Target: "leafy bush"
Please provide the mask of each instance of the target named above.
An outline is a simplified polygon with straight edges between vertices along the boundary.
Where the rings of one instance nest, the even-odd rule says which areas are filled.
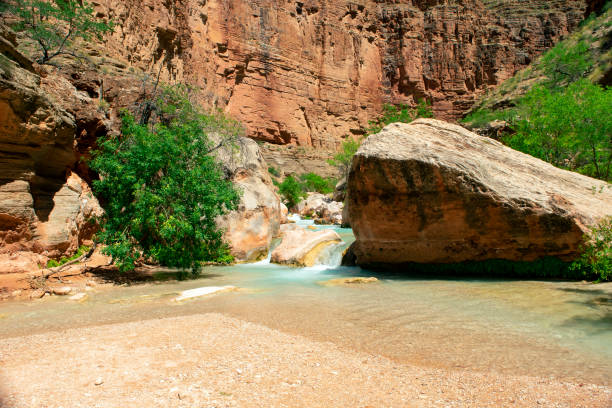
[[[52,260],[54,259],[49,260],[47,264],[47,268],[52,268],[60,266],[65,264],[76,259],[77,259],[86,253],[90,251],[90,247],[84,245],[79,247],[77,251],[72,256],[68,257],[63,257],[59,260]]]
[[[369,136],[378,133],[387,125],[393,123],[409,123],[418,118],[430,118],[434,116],[430,105],[426,100],[420,100],[416,108],[411,108],[406,105],[401,105],[397,106],[388,104],[383,105],[383,114],[378,118],[369,122],[370,126],[367,130],[366,134],[363,138],[357,139],[349,137],[342,143],[340,151],[333,158],[328,160],[329,164],[338,168],[344,177],[348,176],[348,172],[350,169],[352,158],[359,148],[363,140]]]
[[[612,122],[609,115],[612,110],[612,88],[604,89],[583,78],[564,88],[556,90],[541,86],[536,86],[521,99],[517,108],[515,117],[511,120],[511,124],[516,133],[505,140],[508,146],[544,160],[556,166],[576,171],[589,176],[610,181],[612,160]]]
[[[88,42],[93,37],[101,38],[103,34],[112,30],[113,22],[105,22],[95,17],[93,7],[87,2],[76,0],[10,0],[2,5],[1,11],[7,11],[17,17],[17,24],[13,27],[18,31],[22,31],[37,44],[41,53],[38,62],[44,65],[59,55],[76,55],[70,49],[75,39],[80,38]]]
[[[101,175],[100,180],[94,181],[94,189],[101,199],[106,212],[102,220],[102,230],[96,239],[106,245],[104,252],[112,256],[121,271],[130,271],[141,256],[163,265],[197,272],[202,262],[228,261],[229,250],[215,221],[217,217],[236,207],[240,196],[231,183],[224,179],[222,169],[211,153],[222,145],[212,141],[207,135],[233,140],[239,126],[231,120],[217,114],[204,114],[189,100],[189,88],[181,85],[165,88],[155,103],[146,105],[147,117],[152,111],[157,114],[155,124],[147,124],[148,120],[138,123],[130,113],[124,113],[121,136],[112,135],[100,142],[100,147],[89,165]]]
[[[604,219],[597,225],[591,228],[590,232],[585,235],[584,240],[585,242],[582,248],[582,257],[571,266],[575,270],[580,270],[586,277],[595,279],[599,281],[607,281],[612,279],[612,216]]]
[[[311,172],[300,176],[302,183],[302,189],[307,192],[316,192],[324,194],[328,194],[333,192],[335,188],[336,181],[332,178],[324,178],[321,176]]]
[[[306,195],[300,182],[290,175],[283,180],[278,186],[280,195],[285,199],[289,208],[295,207]]]

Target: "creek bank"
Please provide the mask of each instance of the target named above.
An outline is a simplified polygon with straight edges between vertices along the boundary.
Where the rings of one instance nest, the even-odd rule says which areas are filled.
[[[350,222],[356,238],[342,263],[363,266],[393,268],[427,264],[460,264],[469,267],[471,262],[491,261],[528,262],[556,259],[560,262],[570,262],[578,256],[583,234],[602,217],[612,214],[612,189],[604,182],[557,168],[538,159],[513,150],[496,141],[475,134],[459,126],[432,119],[420,119],[408,124],[393,124],[367,139],[354,157],[349,175],[347,202]]]

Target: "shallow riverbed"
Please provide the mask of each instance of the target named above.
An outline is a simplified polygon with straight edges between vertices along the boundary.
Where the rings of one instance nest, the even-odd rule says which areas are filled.
[[[609,384],[612,377],[612,284],[595,285],[576,282],[426,279],[378,274],[356,268],[344,268],[327,265],[298,269],[264,263],[206,268],[200,280],[153,283],[92,290],[83,303],[60,297],[46,298],[39,301],[6,303],[0,306],[0,339],[61,329],[210,312],[217,312],[316,340],[331,341],[339,346],[381,355],[399,362],[431,367],[462,368],[479,371],[492,371],[517,375],[550,376],[561,379]],[[178,302],[174,301],[179,292],[197,287],[234,285],[238,290]],[[352,276],[377,277],[380,283],[336,287],[322,286],[318,282]],[[323,263],[337,263],[337,255],[343,248],[339,247],[323,259]],[[347,244],[353,240],[351,230],[338,230]]]

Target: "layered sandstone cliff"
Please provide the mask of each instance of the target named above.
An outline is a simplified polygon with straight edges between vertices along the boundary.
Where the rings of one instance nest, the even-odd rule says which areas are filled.
[[[190,82],[203,90],[203,103],[224,109],[246,125],[249,137],[277,144],[295,144],[333,150],[344,135],[361,134],[368,121],[378,114],[383,103],[412,103],[421,97],[430,100],[438,118],[456,118],[470,107],[477,96],[511,76],[575,27],[583,17],[586,2],[581,0],[528,1],[466,0],[317,0],[303,1],[269,0],[121,0],[97,0],[99,13],[113,19],[118,24],[105,50],[124,59],[127,64],[156,74],[161,67],[162,79]]]
[[[0,273],[30,271],[45,263],[47,258],[73,252],[85,240],[90,239],[93,229],[88,222],[93,216],[100,215],[101,209],[87,184],[71,170],[77,161],[77,153],[75,149],[75,133],[78,126],[74,117],[45,92],[42,79],[34,73],[30,62],[14,48],[14,44],[6,36],[2,38],[4,51],[0,55]],[[13,59],[8,58],[5,54],[11,55]]]

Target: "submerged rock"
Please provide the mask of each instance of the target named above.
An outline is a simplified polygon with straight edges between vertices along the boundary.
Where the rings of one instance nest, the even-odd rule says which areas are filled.
[[[367,139],[354,157],[349,178],[348,197],[349,219],[357,238],[346,257],[358,265],[397,265],[407,263],[451,263],[497,259],[515,261],[532,261],[549,256],[569,262],[577,257],[585,230],[604,216],[612,214],[612,189],[604,182],[557,168],[538,159],[511,149],[494,140],[479,136],[459,126],[432,119],[421,119],[408,124],[393,124]]]
[[[369,278],[361,277],[353,277],[351,278],[341,278],[324,281],[316,282],[320,285],[325,286],[354,286],[366,284],[378,283],[380,281],[374,277],[367,277]]]
[[[292,265],[297,266],[313,266],[322,250],[329,245],[340,242],[341,238],[336,232],[331,230],[313,231],[305,229],[293,224],[285,224],[281,226],[282,242],[273,252],[271,258],[271,262],[275,263]]]

